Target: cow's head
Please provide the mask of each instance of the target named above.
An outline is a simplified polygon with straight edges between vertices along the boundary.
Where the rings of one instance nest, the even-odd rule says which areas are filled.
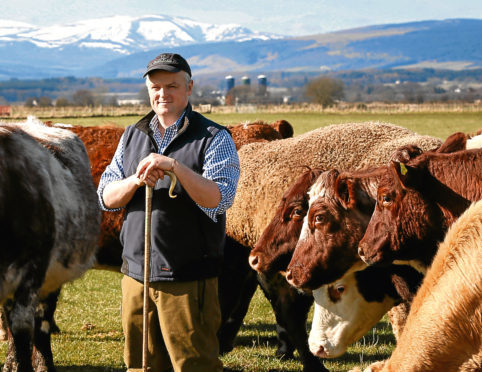
[[[310,350],[315,355],[322,358],[334,358],[343,354],[349,345],[355,342],[368,332],[396,302],[399,298],[392,284],[390,268],[369,267],[364,270],[348,273],[333,283],[325,285],[313,291],[315,305],[312,325],[308,341]]]
[[[299,237],[304,217],[308,208],[308,190],[321,172],[321,168],[305,171],[284,194],[272,220],[263,232],[255,247],[250,253],[249,262],[252,268],[264,274],[285,270],[287,265],[290,260]]]
[[[361,185],[363,179],[341,174],[336,170],[331,170],[321,174],[310,190],[309,211],[304,220],[301,234],[286,274],[286,278],[290,284],[296,287],[306,289],[314,289],[324,284],[332,282],[342,276],[349,270],[359,269],[364,266],[357,253],[358,244],[363,235],[373,210],[375,201]]]
[[[423,247],[430,242],[433,228],[437,223],[441,223],[441,216],[437,214],[430,202],[422,195],[430,192],[430,181],[423,177],[424,169],[416,166],[412,166],[392,161],[381,178],[377,192],[377,200],[375,209],[364,236],[359,245],[359,256],[368,264],[390,263],[395,260],[410,260],[415,259],[425,261],[426,257],[422,257]]]

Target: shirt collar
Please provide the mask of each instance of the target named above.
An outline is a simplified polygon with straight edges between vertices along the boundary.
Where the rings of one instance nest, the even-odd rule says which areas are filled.
[[[175,127],[176,128],[176,132],[182,127],[182,123],[185,115],[186,114],[186,110],[183,111],[183,112],[173,125],[169,126],[166,130],[170,130],[170,129]],[[149,126],[153,131],[157,131],[159,130],[158,125],[160,125],[157,113],[156,115],[154,115],[149,124]]]

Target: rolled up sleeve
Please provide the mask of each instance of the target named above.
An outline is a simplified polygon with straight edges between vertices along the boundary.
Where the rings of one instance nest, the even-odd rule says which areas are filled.
[[[203,177],[213,181],[217,184],[221,195],[221,199],[217,207],[213,208],[207,208],[199,206],[214,222],[217,222],[217,215],[223,214],[233,204],[239,178],[240,174],[240,169],[239,158],[232,138],[226,130],[221,130],[214,137],[205,153],[205,158],[203,166]]]
[[[105,211],[118,211],[123,208],[117,208],[111,209],[106,207],[103,200],[103,192],[106,186],[111,183],[120,180],[125,179],[125,176],[122,164],[123,164],[123,140],[124,134],[121,137],[115,153],[111,162],[106,168],[101,176],[97,190],[98,198],[101,209]]]

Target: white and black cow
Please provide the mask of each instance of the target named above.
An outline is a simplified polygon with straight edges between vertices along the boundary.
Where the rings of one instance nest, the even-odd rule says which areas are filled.
[[[100,212],[85,147],[79,138],[70,131],[45,126],[38,122],[29,121],[23,124],[0,124],[0,229],[2,240],[0,251],[0,304],[4,305],[12,338],[3,371],[33,371],[33,366],[37,370],[54,371],[50,340],[49,320],[44,320],[52,315],[44,301],[65,282],[79,277],[93,265],[100,228]],[[36,348],[32,367],[32,346]]]
[[[410,286],[409,290],[415,290],[423,275],[410,266],[406,265],[390,265],[386,267],[368,267],[364,270],[347,273],[341,278],[332,283],[324,285],[313,291],[315,303],[312,325],[308,341],[310,350],[315,355],[322,358],[335,358],[343,354],[349,345],[355,342],[370,330],[383,316],[387,311],[402,300],[399,294],[400,281],[405,285]]]

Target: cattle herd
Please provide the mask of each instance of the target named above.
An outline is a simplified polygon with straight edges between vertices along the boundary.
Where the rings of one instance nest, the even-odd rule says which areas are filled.
[[[294,137],[291,125],[283,120],[272,124],[259,122],[228,126],[238,150],[242,170],[234,203],[227,213],[225,256],[219,287],[222,322],[218,335],[222,354],[231,351],[254,292],[259,285],[275,311],[278,345],[277,355],[291,358],[297,349],[305,372],[324,371],[323,358],[336,358],[361,337],[388,312],[398,344],[390,359],[370,365],[365,371],[482,371],[482,162],[481,137],[455,133],[443,143],[437,138],[419,135],[404,128],[385,123],[352,123],[328,126]],[[102,172],[110,161],[123,131],[117,127],[86,127],[45,123],[30,118],[24,123],[0,123],[0,229],[5,239],[0,252],[0,303],[5,311],[0,314],[8,334],[8,349],[3,372],[55,371],[49,337],[55,326],[54,313],[61,285],[80,276],[90,268],[119,270],[122,261],[119,234],[125,212],[100,212],[95,189]],[[305,332],[308,313],[314,302],[314,312],[310,333]]]

